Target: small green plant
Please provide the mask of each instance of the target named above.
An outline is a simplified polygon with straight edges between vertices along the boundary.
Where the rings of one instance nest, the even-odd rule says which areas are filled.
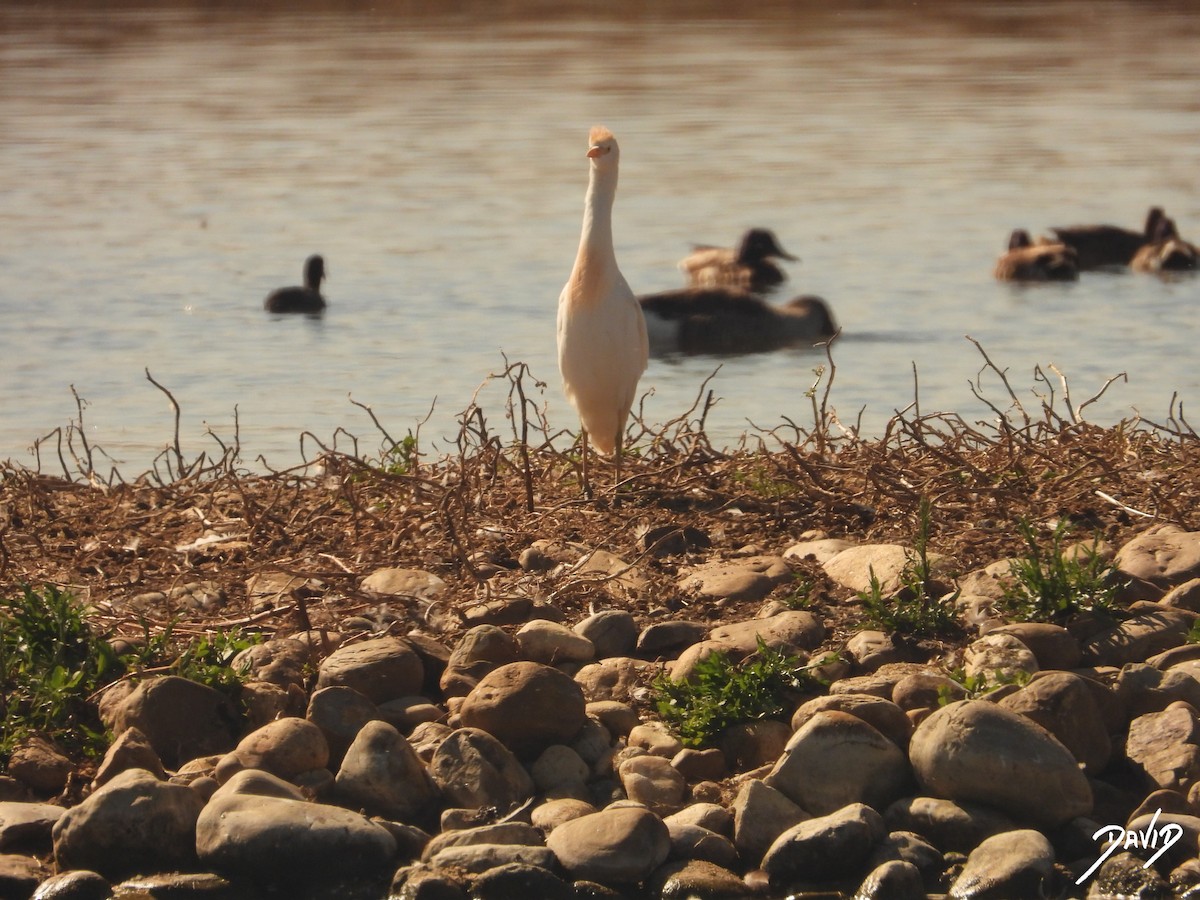
[[[379,468],[388,474],[401,475],[412,474],[416,469],[419,453],[417,437],[410,430],[402,440],[393,442],[390,447],[381,454]]]
[[[966,692],[966,699],[978,699],[1005,685],[1012,684],[1022,687],[1029,683],[1031,677],[1030,673],[1019,670],[1012,673],[996,670],[989,675],[983,672],[968,676],[964,669],[960,668],[951,672],[949,677],[963,687]],[[943,706],[960,698],[945,685],[938,688],[938,706]]]
[[[762,498],[768,500],[781,500],[795,495],[798,490],[796,485],[787,480],[776,477],[764,465],[755,465],[750,471],[739,470],[734,473],[733,480],[738,484]]]
[[[657,709],[663,720],[673,727],[686,746],[699,747],[710,743],[733,724],[781,715],[788,710],[791,696],[821,684],[798,659],[782,650],[768,647],[759,638],[757,654],[745,662],[733,662],[724,651],[715,651],[696,664],[690,680],[674,682],[664,671],[652,684]]]
[[[813,602],[812,594],[816,586],[814,579],[802,573],[795,573],[791,590],[780,599],[781,603],[788,608],[794,610],[806,610],[810,608]]]
[[[260,635],[239,630],[208,635],[177,645],[170,626],[154,635],[144,621],[145,640],[135,652],[119,657],[106,635],[96,633],[87,621],[87,608],[68,592],[49,585],[38,591],[25,585],[19,598],[0,598],[0,761],[4,761],[19,743],[32,734],[44,735],[70,751],[94,756],[106,748],[106,737],[93,697],[101,689],[124,675],[147,669],[169,672],[234,694],[246,675],[231,668],[236,654],[262,640]]]
[[[961,630],[956,614],[955,603],[958,597],[958,590],[946,596],[936,596],[933,574],[928,552],[932,514],[932,507],[928,499],[922,498],[918,512],[917,532],[914,542],[914,550],[910,553],[900,578],[900,588],[892,597],[885,596],[880,582],[873,569],[869,569],[869,589],[859,593],[859,599],[864,603],[866,624],[885,630],[912,636],[931,636],[945,634]]]
[[[1026,621],[1054,622],[1063,620],[1079,612],[1111,613],[1118,587],[1112,566],[1104,561],[1094,549],[1077,555],[1063,554],[1063,544],[1069,533],[1069,524],[1064,520],[1059,520],[1051,535],[1051,545],[1047,550],[1040,546],[1035,529],[1029,522],[1022,520],[1017,527],[1026,545],[1026,555],[1014,561],[1011,566],[1012,582],[1004,587],[1003,602],[1007,609],[1016,617]]]
[[[74,750],[95,751],[104,735],[96,711],[88,699],[96,690],[120,676],[122,665],[110,644],[91,630],[85,618],[85,608],[68,593],[48,585],[38,592],[26,584],[18,598],[0,597],[0,705],[3,715],[3,730],[0,736],[0,757],[5,758],[24,737],[39,732]]]
[[[165,667],[171,674],[204,684],[231,694],[236,694],[247,674],[245,670],[236,670],[233,666],[234,658],[244,650],[261,643],[263,635],[238,629],[207,634],[187,642],[178,641],[174,634],[174,621],[158,632],[152,631],[148,623],[142,621],[143,637],[141,644],[120,659],[129,671],[135,673],[152,668],[160,671]]]
[[[262,634],[238,630],[230,632],[219,632],[204,635],[184,648],[171,667],[176,675],[228,692],[236,692],[245,680],[248,667],[244,666],[236,670],[233,666],[234,658],[243,651],[262,642]]]
[[[1194,621],[1190,629],[1185,642],[1195,644],[1200,642],[1200,617],[1197,617]]]

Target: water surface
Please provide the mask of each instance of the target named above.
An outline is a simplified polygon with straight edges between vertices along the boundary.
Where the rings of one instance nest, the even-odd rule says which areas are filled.
[[[1086,415],[1105,424],[1136,413],[1164,421],[1174,395],[1193,402],[1200,387],[1195,325],[1200,279],[1088,273],[1076,284],[1019,288],[993,282],[990,269],[1012,228],[1108,221],[1137,227],[1151,204],[1162,204],[1194,241],[1200,234],[1200,68],[1200,14],[1192,3],[1055,2],[759,4],[744,12],[691,4],[451,4],[436,15],[409,5],[312,3],[245,10],[235,4],[5,4],[0,23],[0,457],[29,463],[32,440],[75,419],[78,392],[88,435],[135,474],[172,438],[173,412],[146,369],[178,399],[185,455],[233,442],[235,414],[244,461],[299,462],[303,431],[329,441],[340,427],[378,447],[366,403],[395,437],[420,427],[426,449],[448,448],[459,414],[487,376],[518,360],[548,384],[542,398],[552,426],[576,427],[559,388],[554,347],[555,304],[578,244],[588,126],[603,121],[621,140],[622,170],[614,224],[619,263],[637,292],[681,285],[676,264],[693,242],[732,243],[747,226],[769,226],[801,261],[778,300],[803,291],[827,298],[844,331],[831,351],[836,371],[828,399],[844,420],[877,434],[896,409],[955,410],[971,421],[992,414],[970,388],[984,361],[966,335],[978,340],[1032,410],[1038,406],[1034,367],[1066,373],[1076,404],[1126,373]],[[706,376],[719,402],[706,421],[715,444],[731,444],[748,429],[812,423],[808,390],[825,352],[802,350],[750,356],[653,359],[643,382],[647,424],[669,421],[691,406]],[[269,317],[260,306],[269,289],[296,282],[309,252],[327,258],[329,311],[320,319]],[[494,427],[503,428],[505,383],[478,396]],[[1007,406],[1000,380],[984,372],[985,396]]]

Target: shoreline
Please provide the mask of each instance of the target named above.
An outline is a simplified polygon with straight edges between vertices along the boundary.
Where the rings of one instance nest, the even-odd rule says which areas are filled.
[[[509,665],[549,668],[579,686],[591,723],[605,722],[607,762],[591,761],[583,797],[538,790],[541,800],[590,802],[599,815],[637,796],[637,783],[684,779],[683,796],[640,800],[660,823],[695,806],[732,812],[747,784],[785,781],[781,739],[865,742],[893,761],[894,751],[950,706],[902,706],[881,695],[880,671],[889,696],[903,678],[928,670],[947,681],[998,625],[995,597],[979,590],[980,571],[1028,552],[1018,526],[1025,522],[1044,543],[1058,522],[1071,522],[1072,538],[1104,546],[1105,560],[1164,523],[1186,536],[1200,530],[1200,442],[1191,430],[1130,423],[1103,429],[1044,409],[986,433],[952,416],[898,417],[887,439],[863,442],[834,427],[818,399],[816,417],[829,425],[777,450],[714,451],[690,414],[644,441],[616,495],[605,481],[596,502],[580,499],[571,450],[559,450],[541,421],[505,423],[522,441],[504,441],[479,417],[458,455],[430,464],[402,440],[383,461],[327,453],[320,472],[253,475],[217,465],[191,471],[181,455],[172,459],[174,478],[115,484],[71,482],[6,465],[0,473],[5,593],[22,583],[59,585],[88,604],[95,628],[131,642],[169,628],[180,638],[240,630],[258,632],[270,647],[261,665],[287,657],[281,646],[301,643],[313,657],[294,682],[306,704],[260,687],[257,720],[247,719],[210,762],[179,778],[183,759],[158,762],[211,805],[215,796],[241,808],[235,772],[276,766],[244,755],[243,741],[277,721],[308,722],[331,658],[387,639],[409,644],[440,680],[404,688],[423,700],[383,716],[429,768],[444,733],[423,746],[417,728],[463,728],[480,681]],[[778,645],[814,666],[835,652],[842,663],[829,687],[793,697],[772,738],[757,737],[758,767],[726,749],[665,744],[648,691],[656,671],[694,664],[721,629],[775,619],[790,624]],[[889,633],[868,622],[869,572],[879,577],[886,609],[900,609],[899,587],[922,529],[921,500],[928,500],[923,532],[941,590],[985,596],[979,603],[953,602],[959,630],[935,635]],[[994,688],[1005,697],[1066,677],[1081,679],[1081,658],[1068,666],[1047,656],[1050,641],[1025,634],[1026,645],[986,664],[965,702],[970,709]],[[1142,660],[1105,657],[1086,615],[1046,625],[1090,657],[1095,689],[1128,699],[1130,677],[1180,635],[1186,602],[1144,647]],[[698,833],[669,822],[708,849],[687,851],[668,840],[675,863],[722,858],[750,897],[767,895],[800,877],[784,862],[766,864],[743,846],[731,860],[714,834],[738,848],[733,820]],[[1094,813],[1108,817],[1129,802],[1130,761],[1115,755],[1089,777],[1093,791],[1111,765],[1118,784],[1080,816],[1077,797],[1066,820],[1032,829],[1055,842],[1046,884],[1067,885],[1062,829]],[[439,782],[440,798],[410,815],[387,810],[388,827],[420,828],[427,838],[501,824],[438,820],[456,805]],[[635,636],[614,655],[567,650],[587,620],[602,612],[619,613]],[[512,645],[512,660],[446,681],[453,657],[482,632]],[[290,777],[318,807],[360,807],[335,790],[341,772],[331,760],[312,768],[334,780]],[[1143,581],[1120,595],[1116,623],[1134,622],[1169,591]],[[871,835],[902,796],[860,787],[855,812]],[[78,768],[58,803],[79,809],[101,793],[94,763]],[[839,575],[824,556],[833,541],[844,551],[892,547],[891,569],[877,556]],[[923,840],[940,851],[939,883],[947,889],[983,842],[960,852],[937,845],[927,827]],[[636,643],[655,627],[674,622],[686,635],[655,649]],[[813,880],[839,891],[870,874],[860,867]],[[1159,691],[1167,700],[1156,709],[1143,698],[1140,715],[1177,715],[1182,694]],[[809,797],[804,822],[844,812]],[[883,833],[855,846],[879,847],[898,834],[894,810]],[[556,650],[531,650],[529,633],[540,629]],[[857,688],[870,689],[888,712],[869,711]],[[517,754],[528,774],[547,747]],[[1190,815],[1188,785],[1182,785],[1183,811],[1168,805],[1163,814]],[[1027,669],[1031,653],[1034,672],[997,681],[994,672]],[[930,788],[914,757],[907,777]],[[602,780],[614,791],[601,806],[595,791]],[[581,753],[576,736],[554,740]],[[461,883],[484,879],[490,864]],[[61,825],[52,846],[62,856]]]

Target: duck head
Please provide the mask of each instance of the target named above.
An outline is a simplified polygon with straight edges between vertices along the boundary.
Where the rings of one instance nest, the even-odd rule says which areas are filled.
[[[315,291],[319,291],[320,286],[326,276],[325,264],[322,256],[313,254],[306,260],[304,268],[304,286]]]
[[[745,232],[737,252],[737,261],[744,265],[749,264],[770,258],[778,258],[796,262],[798,258],[788,253],[781,248],[774,234],[768,229],[756,228]]]
[[[1151,207],[1148,211],[1144,227],[1144,234],[1149,241],[1160,240],[1172,235],[1167,234],[1160,237],[1159,233],[1164,227],[1168,227],[1173,233],[1174,229],[1174,222],[1165,216],[1164,210],[1160,207]]]

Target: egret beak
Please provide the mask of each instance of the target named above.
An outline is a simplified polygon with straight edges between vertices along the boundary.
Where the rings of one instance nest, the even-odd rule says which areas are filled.
[[[608,148],[598,145],[592,145],[586,154],[589,159],[594,159],[603,155],[609,152]]]

